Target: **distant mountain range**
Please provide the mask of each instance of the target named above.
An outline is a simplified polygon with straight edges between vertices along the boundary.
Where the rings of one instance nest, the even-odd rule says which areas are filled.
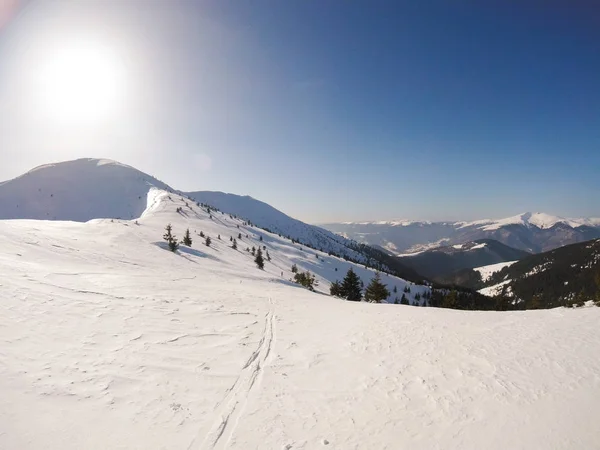
[[[485,239],[494,239],[508,246],[531,253],[538,253],[574,243],[600,238],[600,218],[571,219],[540,213],[527,213],[499,220],[481,220],[469,222],[423,222],[413,221],[353,222],[322,224],[324,228],[353,240],[382,247],[394,254],[401,256],[438,247],[455,245]]]
[[[493,239],[484,239],[466,243],[440,247],[400,258],[402,262],[424,276],[433,279],[464,269],[468,269],[500,263],[517,260],[530,255],[530,253],[507,246]]]

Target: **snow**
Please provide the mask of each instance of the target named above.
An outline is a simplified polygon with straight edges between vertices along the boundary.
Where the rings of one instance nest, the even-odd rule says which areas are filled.
[[[289,282],[291,263],[318,273],[320,292],[328,291],[328,280],[342,277],[350,263],[305,248],[214,211],[212,216],[174,194],[151,189],[146,210],[138,221],[96,220],[86,223],[22,220],[0,221],[0,448],[13,449],[259,449],[367,448],[462,449],[599,448],[600,440],[598,428],[600,376],[599,308],[561,309],[543,311],[477,312],[347,302],[301,288]],[[174,254],[164,249],[161,237],[169,221],[178,237],[189,226],[195,244]],[[274,260],[258,271],[244,247],[266,245]],[[408,283],[384,274],[384,282],[401,290]],[[229,235],[244,234],[237,251],[230,248]],[[202,231],[213,238],[213,245],[207,248],[195,233]],[[353,266],[366,283],[374,273],[359,266]],[[428,288],[411,285],[412,294]]]
[[[322,228],[304,223],[285,214],[272,206],[248,196],[241,196],[229,193],[206,191],[185,193],[195,201],[213,206],[229,214],[233,214],[241,218],[249,220],[254,224],[284,236],[288,236],[316,248],[321,249],[327,252],[331,251],[340,255],[346,255],[356,260],[364,262],[364,256],[355,251],[348,248],[353,242]]]
[[[96,164],[98,165],[96,166],[111,165],[115,165],[127,168],[131,168],[131,166],[126,165],[113,160],[107,159],[99,159]]]
[[[532,213],[528,212],[515,216],[491,222],[481,227],[484,231],[493,231],[505,226],[513,224],[527,226],[534,226],[541,229],[548,229],[559,223],[563,223],[571,227],[578,227],[584,224],[585,219],[569,219],[544,213]]]
[[[495,285],[491,286],[481,289],[478,291],[480,294],[488,296],[493,297],[501,293],[503,287],[511,282],[512,280],[508,279],[510,280],[505,280]]]
[[[21,176],[3,183],[0,190],[0,219],[70,220],[83,222],[98,218],[114,218],[133,219],[139,216],[146,207],[146,197],[150,188],[171,189],[167,185],[152,177],[131,167],[113,161],[87,158],[77,160],[41,166]]]
[[[455,249],[459,249],[459,250],[463,248],[463,244],[458,244],[451,246]]]
[[[485,243],[480,243],[473,246],[468,249],[469,251],[474,250],[485,248],[487,244]]]
[[[511,261],[507,262],[504,262],[483,266],[473,269],[481,274],[482,281],[485,282],[489,280],[493,274],[502,270],[503,268],[508,267],[517,262],[518,261]]]

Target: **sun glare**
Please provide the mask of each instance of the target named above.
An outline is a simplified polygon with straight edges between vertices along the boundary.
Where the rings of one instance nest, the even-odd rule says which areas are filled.
[[[121,70],[118,59],[109,49],[103,46],[86,43],[80,43],[63,46],[47,53],[45,59],[39,62],[37,76],[39,89],[37,96],[41,110],[53,119],[63,122],[75,122],[108,119],[116,108],[122,91],[122,83]]]

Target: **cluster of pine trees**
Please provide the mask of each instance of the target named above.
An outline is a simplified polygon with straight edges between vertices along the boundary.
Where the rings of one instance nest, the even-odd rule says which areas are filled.
[[[350,268],[341,282],[337,281],[333,282],[330,287],[330,295],[342,298],[351,301],[361,301],[363,298],[361,281],[352,268]],[[377,272],[365,290],[364,295],[364,300],[368,302],[381,303],[389,297],[390,293],[386,285],[381,282],[381,274]]]

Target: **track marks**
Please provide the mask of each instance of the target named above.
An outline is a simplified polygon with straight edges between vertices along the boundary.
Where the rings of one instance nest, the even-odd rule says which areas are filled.
[[[217,406],[215,412],[216,418],[210,430],[201,443],[197,446],[198,437],[189,445],[188,450],[217,450],[227,448],[245,408],[251,393],[256,386],[260,385],[264,369],[275,343],[275,323],[272,299],[269,300],[271,307],[265,315],[265,325],[258,345],[244,365],[236,381],[228,391],[226,396]]]

